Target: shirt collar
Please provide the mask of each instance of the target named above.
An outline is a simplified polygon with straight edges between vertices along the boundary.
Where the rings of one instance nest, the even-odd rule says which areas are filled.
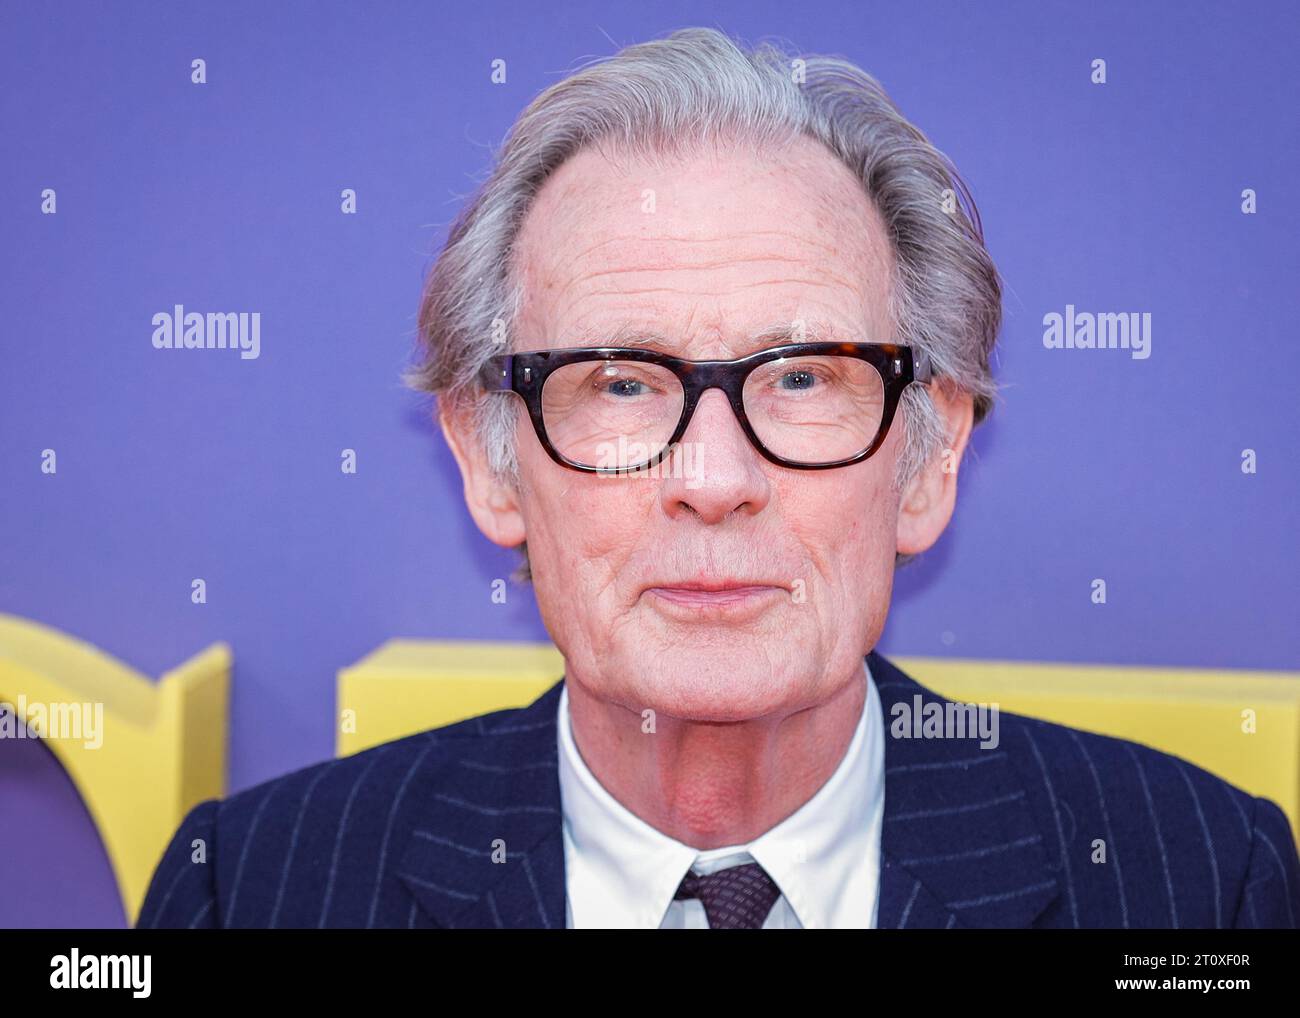
[[[558,702],[559,776],[563,815],[567,896],[575,928],[658,928],[684,875],[693,867],[701,874],[754,859],[776,882],[803,928],[868,928],[874,926],[879,880],[879,853],[884,791],[884,727],[879,695],[864,659],[867,687],[864,708],[846,753],[828,781],[793,814],[748,844],[700,851],[661,833],[626,808],[605,790],[582,759],[571,732],[566,684]]]

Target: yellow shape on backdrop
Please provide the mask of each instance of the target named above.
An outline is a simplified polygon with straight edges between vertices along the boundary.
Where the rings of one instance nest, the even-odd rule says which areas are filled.
[[[338,675],[337,755],[343,756],[410,734],[504,708],[526,706],[562,677],[564,660],[551,643],[390,640],[356,664],[341,670]]]
[[[39,734],[72,779],[101,836],[118,885],[127,922],[133,926],[158,860],[187,811],[201,800],[224,795],[229,683],[232,653],[225,643],[214,644],[154,681],[92,645],[46,626],[12,615],[0,614],[0,702],[9,703],[23,720],[32,719]],[[79,715],[88,722],[79,732],[73,725]]]
[[[950,698],[971,702],[998,703],[1001,711],[1022,714],[1136,742],[1179,756],[1254,794],[1271,799],[1285,811],[1300,842],[1300,674],[1277,672],[899,658],[896,663],[924,684]]]

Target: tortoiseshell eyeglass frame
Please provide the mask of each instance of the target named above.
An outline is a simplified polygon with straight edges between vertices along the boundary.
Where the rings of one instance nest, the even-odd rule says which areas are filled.
[[[832,469],[868,460],[880,447],[887,436],[903,392],[910,383],[929,384],[932,376],[928,355],[909,346],[890,343],[813,342],[774,346],[733,360],[687,360],[644,348],[593,347],[558,349],[496,355],[486,361],[479,377],[487,392],[516,392],[524,401],[539,441],[552,460],[564,467],[587,473],[630,473],[656,465],[672,450],[687,430],[700,397],[711,387],[723,390],[742,429],[757,451],[770,462],[792,469]],[[556,369],[582,361],[633,361],[657,365],[672,371],[682,384],[684,397],[681,415],[670,438],[659,452],[641,463],[616,469],[586,465],[569,460],[552,445],[546,433],[541,397],[546,380]],[[749,374],[759,366],[785,358],[831,355],[853,357],[870,363],[882,378],[884,397],[883,413],[877,434],[869,446],[852,457],[825,463],[804,463],[786,459],[766,449],[749,422],[743,404],[743,386]]]

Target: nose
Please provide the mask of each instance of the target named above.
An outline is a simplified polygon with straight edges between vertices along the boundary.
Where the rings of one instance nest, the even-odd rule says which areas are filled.
[[[768,504],[771,494],[769,481],[760,464],[761,457],[742,430],[726,396],[720,389],[709,389],[702,394],[675,456],[676,460],[660,488],[664,511],[672,518],[691,514],[710,524],[721,521],[733,512],[755,515]]]

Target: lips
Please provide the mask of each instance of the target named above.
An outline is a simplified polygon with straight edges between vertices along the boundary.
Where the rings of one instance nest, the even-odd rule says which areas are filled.
[[[719,593],[731,591],[776,589],[788,589],[786,584],[767,579],[733,578],[719,578],[695,580],[670,580],[658,581],[647,584],[646,589],[699,592],[700,593]]]
[[[686,608],[707,609],[723,609],[743,607],[788,591],[784,585],[766,581],[729,579],[715,580],[665,581],[648,586],[644,591],[670,604]]]

